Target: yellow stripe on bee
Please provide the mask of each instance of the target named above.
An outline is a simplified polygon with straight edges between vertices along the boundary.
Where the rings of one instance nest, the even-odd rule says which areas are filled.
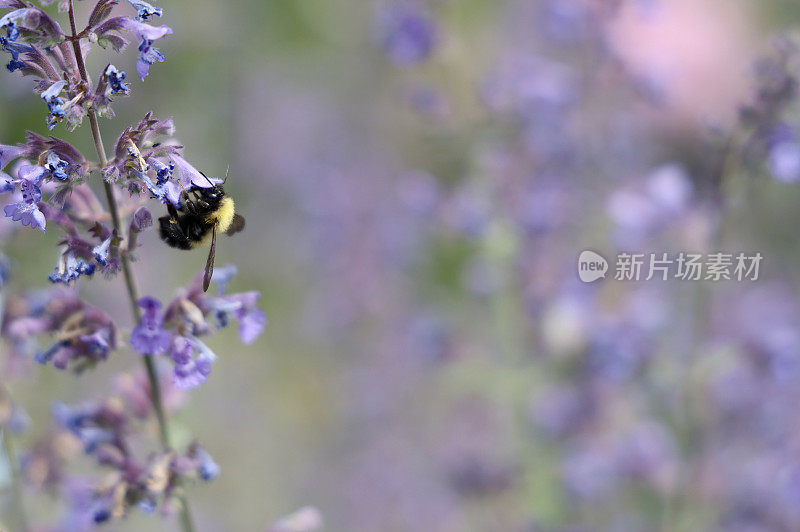
[[[224,233],[230,227],[234,217],[235,209],[234,201],[229,197],[225,196],[221,201],[217,210],[207,216],[207,220],[217,223],[217,232]]]

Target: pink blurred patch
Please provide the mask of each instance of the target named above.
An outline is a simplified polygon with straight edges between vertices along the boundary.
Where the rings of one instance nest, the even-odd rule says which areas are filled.
[[[674,126],[688,126],[712,123],[721,125],[728,124],[735,118],[738,105],[747,99],[749,83],[752,75],[751,66],[755,56],[753,51],[756,31],[752,22],[756,15],[741,2],[732,3],[726,0],[661,0],[646,8],[634,2],[627,3],[611,26],[611,38],[616,50],[635,76],[640,78],[663,97],[664,108],[658,117]]]

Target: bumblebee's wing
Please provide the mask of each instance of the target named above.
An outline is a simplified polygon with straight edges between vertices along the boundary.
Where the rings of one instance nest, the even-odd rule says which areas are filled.
[[[209,253],[205,269],[203,283],[203,289],[205,293],[208,290],[213,272],[215,256],[217,226],[218,225],[214,224],[212,231],[211,247]]]
[[[243,230],[245,226],[245,221],[244,217],[238,214],[234,214],[231,224],[226,231],[226,235],[231,236]]]

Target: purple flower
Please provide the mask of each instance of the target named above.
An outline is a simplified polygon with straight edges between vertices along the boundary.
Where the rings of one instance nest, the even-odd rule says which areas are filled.
[[[24,165],[18,171],[20,190],[22,197],[21,201],[4,206],[5,215],[15,221],[19,221],[22,225],[39,228],[43,232],[45,232],[46,222],[45,216],[38,207],[38,203],[41,199],[41,191],[38,185],[41,181],[42,176],[46,170],[42,167],[28,165]]]
[[[179,336],[173,341],[170,355],[175,364],[173,375],[173,383],[176,388],[184,390],[198,387],[206,381],[211,372],[211,365],[218,357],[202,342],[194,337],[185,337]]]
[[[139,306],[144,310],[140,324],[132,331],[130,340],[133,347],[136,351],[144,355],[157,355],[165,353],[170,345],[170,333],[162,328],[163,320],[161,313],[161,304],[157,299],[150,297],[143,297],[138,302]]]
[[[140,207],[134,214],[131,223],[132,227],[137,231],[140,232],[152,226],[153,222],[151,213],[144,207]]]
[[[146,2],[139,0],[128,0],[131,5],[136,9],[138,13],[135,20],[140,21],[145,21],[152,16],[162,17],[162,8],[157,8]]]
[[[230,313],[239,323],[239,335],[242,342],[249,345],[253,343],[262,332],[268,321],[266,315],[262,310],[255,306],[260,296],[259,292],[252,291],[232,295],[213,298],[209,303],[214,311],[219,323],[223,326],[227,323],[227,318]]]
[[[164,26],[152,26],[136,20],[130,19],[124,19],[121,24],[129,31],[135,35],[140,39],[140,44],[138,48],[140,55],[136,65],[137,72],[142,80],[148,75],[150,66],[156,62],[163,62],[166,58],[160,51],[153,47],[154,41],[172,32],[171,28]]]
[[[399,64],[409,64],[421,62],[429,57],[437,41],[437,30],[435,22],[430,16],[419,8],[410,4],[398,3],[381,9],[379,17],[379,28],[381,35],[381,44],[386,54],[395,62]]]

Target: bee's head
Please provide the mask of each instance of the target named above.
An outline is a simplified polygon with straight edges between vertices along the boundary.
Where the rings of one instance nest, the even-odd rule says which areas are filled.
[[[224,190],[221,184],[218,184],[211,187],[197,189],[201,196],[202,197],[207,200],[213,200],[217,201],[221,199],[225,194]]]

